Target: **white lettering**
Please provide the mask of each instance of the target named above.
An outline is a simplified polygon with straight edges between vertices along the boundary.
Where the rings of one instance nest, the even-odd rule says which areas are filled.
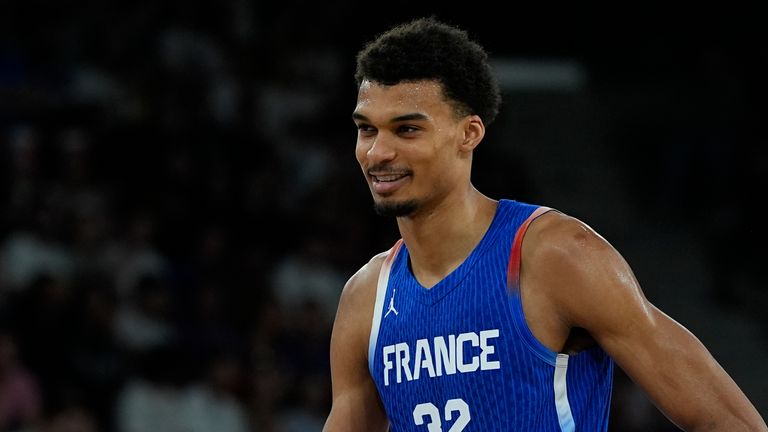
[[[479,339],[477,334],[473,332],[459,334],[456,342],[457,350],[457,369],[463,373],[473,372],[477,370],[479,366],[479,359],[475,356],[471,356],[471,363],[464,363],[464,343],[468,341],[475,347],[479,345]]]
[[[430,349],[429,344],[427,339],[418,339],[416,345],[416,353],[414,357],[414,367],[413,378],[414,380],[419,379],[421,369],[425,367],[431,378],[435,377],[435,373],[432,356]]]
[[[451,375],[456,373],[456,349],[455,342],[456,336],[451,334],[448,337],[449,342],[447,347],[445,340],[442,336],[435,337],[434,341],[436,364],[436,376],[442,376],[442,372],[444,369],[446,374]]]
[[[489,361],[488,356],[495,353],[495,345],[488,345],[488,339],[499,337],[499,329],[493,329],[491,330],[485,330],[480,332],[480,345],[481,349],[480,358],[480,366],[481,370],[489,370],[500,369],[500,363],[498,360],[494,361]]]
[[[392,361],[388,359],[389,355],[393,354],[395,350],[395,345],[388,345],[383,348],[384,377],[384,382],[385,386],[389,386],[389,371],[392,369],[393,365]]]
[[[396,352],[397,372],[396,370],[397,383],[402,383],[402,378],[401,371],[404,372],[406,379],[409,381],[413,380],[409,366],[410,357],[408,343],[402,342],[396,345]]]
[[[382,352],[384,385],[388,386],[390,382],[390,376],[394,368],[396,382],[418,380],[424,368],[430,378],[457,373],[471,373],[480,370],[494,370],[501,369],[501,362],[496,354],[496,344],[501,333],[498,329],[482,330],[479,334],[472,332],[461,333],[457,335],[437,336],[432,339],[416,339],[413,355],[409,344],[405,342],[384,346]],[[479,354],[473,349],[479,347]],[[394,354],[394,362],[391,358]]]

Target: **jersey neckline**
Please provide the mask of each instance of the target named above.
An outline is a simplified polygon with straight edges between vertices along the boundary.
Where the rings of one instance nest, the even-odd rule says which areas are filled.
[[[491,223],[480,241],[460,265],[431,288],[424,287],[413,274],[410,264],[410,256],[407,245],[403,244],[401,251],[396,258],[397,262],[394,267],[399,268],[404,267],[403,272],[410,285],[415,288],[417,298],[421,301],[428,304],[435,304],[460,285],[463,280],[468,276],[471,270],[485,252],[487,252],[499,237],[499,229],[507,218],[509,206],[514,200],[500,199]]]

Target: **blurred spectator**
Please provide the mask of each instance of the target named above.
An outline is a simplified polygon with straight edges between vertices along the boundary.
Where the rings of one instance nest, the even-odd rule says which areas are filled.
[[[113,401],[131,370],[130,364],[134,357],[122,347],[116,337],[115,324],[118,305],[117,297],[112,290],[109,278],[105,275],[88,275],[79,280],[78,296],[76,300],[75,331],[77,337],[73,339],[71,346],[72,358],[72,376],[80,391],[84,404],[81,408],[90,408],[92,421],[103,430],[108,431],[114,430],[113,420]]]
[[[94,432],[107,431],[99,428],[91,412],[86,408],[77,404],[73,404],[61,408],[48,415],[40,422],[34,426],[23,428],[15,432]]]
[[[173,297],[164,280],[156,276],[145,275],[138,280],[134,301],[123,301],[117,313],[116,322],[116,337],[120,344],[128,350],[141,352],[166,345],[174,341],[176,335],[172,320]]]
[[[13,305],[10,317],[10,323],[17,337],[17,342],[26,365],[34,371],[43,390],[46,405],[56,402],[63,394],[67,394],[72,387],[78,387],[72,382],[71,360],[73,339],[76,338],[73,299],[73,288],[70,282],[44,274],[37,277],[28,288],[13,299]]]
[[[31,229],[21,229],[13,232],[0,246],[0,301],[4,295],[24,289],[30,285],[34,279],[43,274],[47,274],[61,278],[71,277],[75,270],[73,258],[68,248],[57,239],[54,231],[61,213],[52,208],[37,208],[35,215],[30,215],[36,223]]]
[[[183,392],[179,416],[187,432],[249,432],[250,428],[250,420],[241,398],[242,394],[243,372],[239,359],[234,355],[222,353],[213,357],[207,366],[204,378],[198,382],[193,383]]]
[[[115,288],[121,300],[132,301],[135,294],[134,289],[141,285],[140,279],[147,276],[158,277],[165,277],[167,270],[167,261],[157,249],[154,243],[154,238],[156,227],[156,220],[151,214],[139,212],[130,219],[126,231],[126,238],[116,240],[106,249],[103,258],[105,266],[105,270],[114,275],[115,279]]]
[[[339,296],[348,277],[328,261],[332,255],[332,241],[319,233],[305,235],[301,240],[296,249],[276,264],[272,274],[272,284],[275,296],[283,310],[288,311],[298,309],[305,301],[312,301],[318,305],[325,317],[334,317]]]
[[[277,413],[277,431],[282,432],[322,431],[330,406],[330,381],[326,375],[315,374],[306,377],[295,387],[296,397],[290,404],[286,404],[281,411]]]
[[[90,412],[86,409],[82,407],[70,407],[55,413],[45,424],[41,432],[99,432],[96,421]]]
[[[36,379],[19,361],[16,343],[13,335],[6,330],[0,328],[0,431],[11,431],[21,428],[33,427],[40,419],[42,408],[42,399]]]
[[[185,315],[177,327],[179,335],[179,341],[191,354],[204,358],[222,350],[242,349],[243,339],[235,327],[232,313],[236,308],[226,303],[227,293],[226,286],[210,281],[195,289],[186,296],[190,298],[190,304],[184,304]]]
[[[183,353],[171,346],[163,346],[144,352],[139,358],[141,367],[138,374],[130,378],[116,399],[116,432],[188,432],[187,426],[180,415],[183,405],[183,390],[187,377]]]
[[[0,221],[10,226],[16,226],[29,219],[34,213],[35,207],[43,188],[40,133],[33,125],[22,124],[11,128],[7,133],[7,145],[5,149],[0,148],[0,168],[2,168],[4,189],[5,207],[5,211]],[[2,275],[2,266],[0,266],[0,275]],[[0,280],[0,289],[3,284]]]
[[[295,378],[292,368],[284,369],[279,352],[285,336],[285,320],[283,313],[277,305],[268,301],[259,304],[254,311],[256,320],[251,331],[247,354],[251,372],[250,390],[247,403],[252,414],[254,427],[258,431],[275,431],[275,415],[292,387],[292,379]]]

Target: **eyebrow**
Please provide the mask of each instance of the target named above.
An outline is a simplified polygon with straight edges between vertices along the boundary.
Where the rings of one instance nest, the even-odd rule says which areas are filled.
[[[426,115],[421,113],[410,113],[391,118],[388,122],[393,123],[408,121],[427,120],[430,118]],[[370,120],[365,116],[357,112],[353,112],[352,117],[354,120],[370,122]]]

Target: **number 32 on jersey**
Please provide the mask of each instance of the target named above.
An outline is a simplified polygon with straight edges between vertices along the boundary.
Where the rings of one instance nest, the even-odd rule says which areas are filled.
[[[433,403],[422,403],[415,406],[413,413],[413,417],[416,425],[422,425],[426,423],[428,428],[428,432],[443,432],[442,423],[442,417],[438,408]],[[447,432],[462,432],[471,419],[469,408],[466,402],[461,399],[451,399],[446,402],[444,409],[444,419],[448,422],[454,419],[454,413],[458,413],[455,422]]]

